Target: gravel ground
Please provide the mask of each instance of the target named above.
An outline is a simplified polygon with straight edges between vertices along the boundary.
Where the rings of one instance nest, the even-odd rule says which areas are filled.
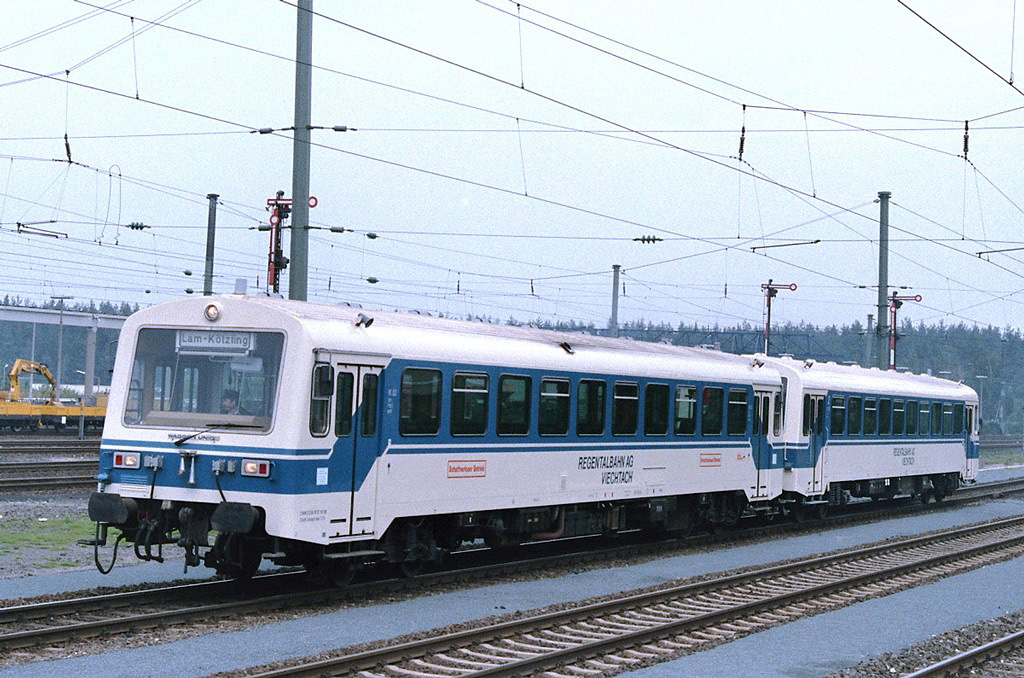
[[[831,674],[830,678],[859,678],[890,677],[898,675],[904,675],[965,651],[1024,629],[1024,610],[1012,614],[968,626],[935,636],[925,642],[914,645],[898,653],[889,653],[877,658],[866,661],[848,669]],[[969,675],[986,675],[982,672],[974,670]]]
[[[0,496],[0,535],[29,534],[45,523],[67,519],[87,519],[87,504],[90,491],[74,489],[62,493],[44,492]],[[92,550],[75,544],[72,540],[57,547],[32,546],[23,542],[13,544],[0,540],[0,579],[69,570],[94,568]],[[90,538],[90,534],[83,534],[78,538]],[[4,588],[0,583],[0,595]]]

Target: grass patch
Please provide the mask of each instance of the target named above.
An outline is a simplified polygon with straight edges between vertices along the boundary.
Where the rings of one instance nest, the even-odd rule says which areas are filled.
[[[998,449],[994,450],[982,450],[980,456],[980,467],[1003,466],[1008,466],[1024,464],[1024,450],[1020,449]]]
[[[95,524],[86,517],[62,517],[49,519],[43,522],[36,518],[0,519],[0,554],[8,554],[23,548],[33,548],[60,551],[75,546],[78,539],[94,537]]]

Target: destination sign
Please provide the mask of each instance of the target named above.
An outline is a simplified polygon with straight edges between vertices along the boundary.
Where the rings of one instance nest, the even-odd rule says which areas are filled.
[[[176,334],[176,348],[179,353],[245,355],[251,351],[255,342],[255,333],[240,332],[189,330],[178,330]]]

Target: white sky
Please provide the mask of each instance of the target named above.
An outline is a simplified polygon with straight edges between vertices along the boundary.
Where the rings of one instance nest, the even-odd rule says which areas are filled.
[[[904,305],[899,319],[1019,326],[1024,295],[1024,251],[975,256],[978,251],[1023,247],[1024,183],[1018,158],[1024,113],[1024,97],[894,0],[823,4],[820,0],[614,3],[545,1],[517,6],[507,1],[378,2],[314,0],[313,125],[355,127],[355,132],[313,131],[311,191],[320,201],[310,215],[314,227],[343,226],[355,232],[311,231],[310,300],[503,318],[608,322],[613,263],[624,269],[620,319],[709,324],[762,323],[764,281],[799,284],[773,304],[774,322],[863,323],[876,304],[878,190],[892,191],[890,282],[924,295],[923,303]],[[51,295],[150,304],[202,289],[208,193],[220,193],[215,291],[230,293],[238,276],[265,287],[268,235],[253,228],[268,219],[265,203],[279,188],[291,193],[290,134],[256,135],[247,130],[292,125],[296,8],[278,0],[118,0],[85,20],[24,42],[50,27],[94,12],[91,5],[69,0],[0,0],[0,245],[5,253],[4,292],[42,301]],[[1014,65],[1014,0],[906,2],[1007,80]],[[17,222],[56,232],[67,239],[17,233]],[[819,239],[820,244],[751,251],[752,246]],[[963,157],[963,120],[971,119],[969,166]],[[743,124],[747,133],[742,166],[736,158]],[[645,234],[664,238],[654,245],[632,241]],[[64,133],[76,164],[65,163]],[[152,226],[141,232],[125,228],[130,221]]]

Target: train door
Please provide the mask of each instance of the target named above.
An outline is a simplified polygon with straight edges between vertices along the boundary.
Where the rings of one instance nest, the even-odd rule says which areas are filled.
[[[772,393],[765,391],[756,391],[753,426],[753,453],[757,476],[757,482],[755,496],[760,497],[768,494],[768,481],[770,474],[771,451],[768,442],[768,436],[771,429],[771,417]]]
[[[824,492],[825,487],[824,480],[825,456],[824,433],[824,395],[809,394],[809,418],[807,422],[810,463],[812,468],[812,474],[810,494],[818,494]]]
[[[352,535],[372,534],[374,527],[373,521],[376,496],[376,460],[379,447],[379,428],[378,415],[380,379],[383,367],[379,365],[357,364],[336,362],[336,387],[337,391],[335,425],[335,434],[338,439],[333,451],[339,456],[338,462],[341,466],[338,470],[343,476],[351,479],[351,490],[344,500],[348,505],[342,507],[342,515],[347,517],[348,529],[340,531]]]

